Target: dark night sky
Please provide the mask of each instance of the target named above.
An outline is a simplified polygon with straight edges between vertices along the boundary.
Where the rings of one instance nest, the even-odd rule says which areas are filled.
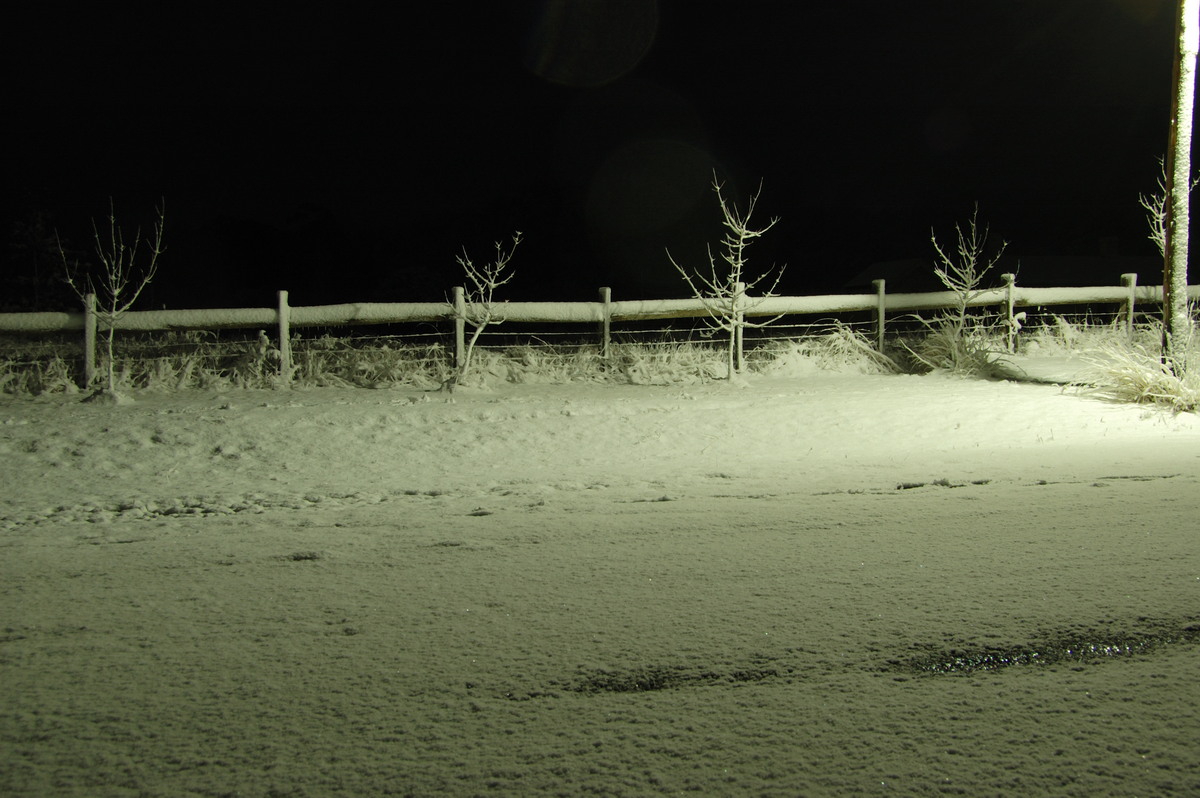
[[[930,257],[929,226],[948,237],[977,201],[994,237],[1010,240],[1011,269],[1022,256],[1153,256],[1136,196],[1153,188],[1169,120],[1175,3],[1168,0],[952,0],[781,2],[674,0],[499,0],[490,3],[440,2],[428,10],[344,4],[256,11],[180,10],[182,4],[103,5],[18,20],[3,31],[9,145],[4,152],[7,280],[31,267],[21,237],[40,218],[82,249],[112,196],[120,218],[145,223],[160,196],[167,200],[167,247],[152,301],[172,307],[270,305],[276,289],[289,288],[294,302],[439,300],[459,278],[454,256],[465,245],[477,261],[491,255],[493,241],[524,231],[509,298],[593,299],[598,285],[611,285],[617,299],[686,295],[663,250],[696,265],[721,233],[709,182],[713,167],[742,201],[763,180],[759,212],[782,220],[751,252],[760,265],[787,263],[786,294],[838,291],[872,263]],[[1116,263],[1083,282],[1113,284],[1124,267]],[[1027,267],[1022,282],[1040,282]]]

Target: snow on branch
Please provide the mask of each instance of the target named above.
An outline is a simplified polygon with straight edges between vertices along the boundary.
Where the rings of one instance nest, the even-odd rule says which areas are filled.
[[[772,228],[780,219],[773,217],[765,227],[753,228],[750,222],[762,190],[762,183],[749,200],[744,213],[727,201],[722,191],[724,187],[714,173],[712,185],[722,212],[725,231],[721,241],[722,251],[720,261],[714,257],[711,246],[707,248],[709,264],[707,271],[689,271],[679,264],[668,251],[669,260],[686,282],[695,297],[701,301],[709,315],[710,334],[722,331],[729,333],[729,379],[740,369],[740,341],[744,329],[767,327],[781,316],[752,323],[745,320],[745,312],[758,306],[764,299],[774,296],[785,267],[772,268],[754,277],[748,277],[746,250],[751,243]],[[748,299],[748,293],[765,287],[755,299]]]
[[[490,324],[500,324],[504,320],[497,307],[494,297],[496,290],[511,281],[515,274],[511,269],[511,259],[522,239],[522,233],[518,230],[513,236],[511,246],[506,252],[502,242],[495,242],[496,257],[491,263],[477,267],[465,250],[455,259],[463,269],[467,284],[464,288],[462,305],[456,303],[453,311],[474,329],[461,361],[452,376],[443,383],[443,388],[451,392],[461,384],[470,367],[475,347],[484,329]]]
[[[1148,239],[1154,243],[1161,255],[1165,254],[1167,234],[1167,205],[1168,193],[1164,158],[1159,157],[1160,172],[1157,182],[1157,191],[1151,195],[1139,194],[1139,203],[1147,212],[1147,221],[1150,228]],[[1200,182],[1200,177],[1193,178],[1189,186],[1189,191],[1194,189]]]

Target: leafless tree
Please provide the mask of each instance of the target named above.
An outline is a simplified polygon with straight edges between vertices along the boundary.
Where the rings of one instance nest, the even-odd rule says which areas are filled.
[[[59,241],[58,248],[66,275],[66,281],[82,302],[89,303],[88,296],[94,297],[96,316],[105,329],[106,359],[106,381],[99,394],[116,397],[114,350],[115,325],[118,319],[131,308],[156,275],[159,257],[164,250],[165,202],[158,206],[152,235],[143,240],[140,226],[136,230],[131,242],[127,243],[125,234],[117,222],[113,203],[111,199],[107,233],[103,236],[93,219],[94,249],[100,265],[91,269],[81,269],[79,263],[70,259]],[[139,259],[139,248],[144,245],[147,255]]]
[[[934,273],[945,287],[954,294],[954,306],[931,321],[920,319],[928,334],[916,345],[902,344],[908,352],[923,367],[929,369],[944,369],[960,373],[983,375],[995,375],[999,365],[994,358],[986,333],[981,335],[972,325],[969,309],[978,297],[987,290],[984,286],[985,278],[997,264],[1007,246],[1005,241],[989,256],[987,252],[988,227],[978,225],[978,208],[977,204],[966,226],[956,223],[956,246],[949,251],[938,239],[935,231],[931,230],[931,242],[937,256],[934,266]]]
[[[686,270],[667,252],[672,264],[685,280],[695,297],[701,300],[709,315],[710,335],[722,330],[729,335],[727,376],[731,381],[741,369],[741,340],[745,329],[765,327],[777,320],[778,316],[764,322],[749,323],[745,319],[745,312],[761,303],[763,299],[774,295],[785,267],[772,268],[751,279],[747,272],[746,250],[753,241],[768,231],[779,221],[773,217],[768,224],[760,229],[752,228],[749,223],[762,190],[762,184],[751,197],[743,213],[727,201],[722,193],[723,186],[714,173],[712,185],[720,206],[726,231],[721,242],[724,250],[718,263],[709,246],[708,251],[709,268],[704,272]],[[749,299],[747,293],[768,282],[770,286],[756,299]]]
[[[443,384],[443,389],[452,392],[463,380],[470,368],[476,344],[483,331],[488,325],[501,323],[504,319],[498,308],[494,298],[495,290],[508,283],[516,274],[511,268],[511,259],[522,238],[522,233],[518,230],[513,237],[511,246],[506,252],[501,241],[495,243],[496,257],[492,262],[484,266],[475,266],[464,248],[462,255],[456,256],[456,260],[463,269],[466,280],[462,305],[454,309],[473,330],[462,357],[451,376]]]
[[[988,226],[980,227],[977,221],[978,209],[976,205],[964,231],[962,225],[956,224],[957,245],[952,258],[938,240],[935,232],[931,229],[931,242],[938,257],[934,267],[935,274],[945,287],[955,294],[956,304],[949,321],[956,338],[964,335],[969,306],[985,290],[982,286],[985,278],[998,262],[1007,246],[1007,242],[1002,242],[996,251],[989,257],[985,251],[989,230]]]

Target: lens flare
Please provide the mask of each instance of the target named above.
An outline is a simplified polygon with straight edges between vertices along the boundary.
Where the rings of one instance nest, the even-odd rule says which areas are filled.
[[[573,87],[594,87],[610,83],[631,71],[647,53],[655,39],[658,23],[657,0],[542,0],[526,44],[525,63],[528,69],[548,82]]]

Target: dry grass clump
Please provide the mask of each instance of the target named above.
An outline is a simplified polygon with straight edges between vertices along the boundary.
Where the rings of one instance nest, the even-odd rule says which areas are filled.
[[[1107,321],[1099,317],[1087,316],[1072,318],[1056,314],[1047,321],[1044,317],[1040,324],[1027,326],[1021,331],[1020,350],[1023,354],[1045,356],[1076,354],[1105,347],[1116,341],[1128,341],[1129,337],[1123,317],[1114,315]],[[1161,338],[1161,329],[1151,325],[1138,325],[1133,332],[1133,341],[1148,345],[1156,345]]]
[[[941,318],[931,321],[921,320],[925,327],[925,333],[914,340],[902,340],[903,366],[905,371],[913,373],[926,373],[934,371],[946,371],[965,376],[992,379],[1004,379],[1011,376],[1011,365],[1005,358],[1007,352],[1002,336],[996,326],[979,317],[968,316],[961,319]]]
[[[727,353],[720,352],[715,346],[691,342],[660,341],[651,343],[630,342],[613,345],[610,349],[609,381],[641,385],[662,385],[693,384],[728,379]]]
[[[261,330],[257,337],[245,340],[222,340],[212,333],[202,332],[169,333],[161,336],[131,338],[124,342],[114,364],[115,383],[118,390],[138,390],[155,392],[194,389],[214,389],[271,387],[279,381],[279,350]]]
[[[518,383],[542,383],[561,384],[579,382],[596,382],[607,381],[610,375],[600,347],[595,345],[582,345],[575,347],[543,347],[529,345],[509,347],[498,356],[504,362],[508,381]]]
[[[441,386],[452,374],[451,356],[440,344],[418,345],[398,345],[385,341],[366,339],[347,340],[326,335],[312,339],[293,338],[293,381],[300,386],[311,387],[347,386],[373,388],[408,386],[426,390]],[[270,364],[278,372],[278,352],[267,355]]]
[[[492,349],[477,349],[475,357],[475,365],[466,381],[467,385],[478,388],[493,387],[507,383],[569,384],[582,382],[657,385],[691,384],[726,378],[726,368],[722,355],[714,346],[687,342],[658,341],[613,343],[606,361],[599,347],[594,345],[564,346],[514,346]]]
[[[1111,340],[1084,353],[1083,357],[1089,368],[1073,387],[1078,391],[1113,401],[1156,404],[1180,412],[1192,412],[1200,408],[1200,344],[1193,333],[1179,349],[1184,355],[1173,360],[1163,357],[1161,332],[1157,342]]]
[[[51,335],[44,337],[18,335],[0,338],[0,393],[37,395],[60,393],[77,393],[76,368],[81,348],[78,342],[59,336]]]
[[[22,360],[15,358],[0,359],[0,393],[37,395],[59,393],[78,393],[78,388],[74,380],[71,367],[64,358],[56,355],[47,360]]]
[[[824,335],[797,339],[775,340],[753,352],[752,365],[758,373],[778,375],[802,375],[819,371],[877,374],[901,373],[903,369],[896,361],[886,354],[879,352],[867,336],[846,324],[836,321],[834,327]]]

